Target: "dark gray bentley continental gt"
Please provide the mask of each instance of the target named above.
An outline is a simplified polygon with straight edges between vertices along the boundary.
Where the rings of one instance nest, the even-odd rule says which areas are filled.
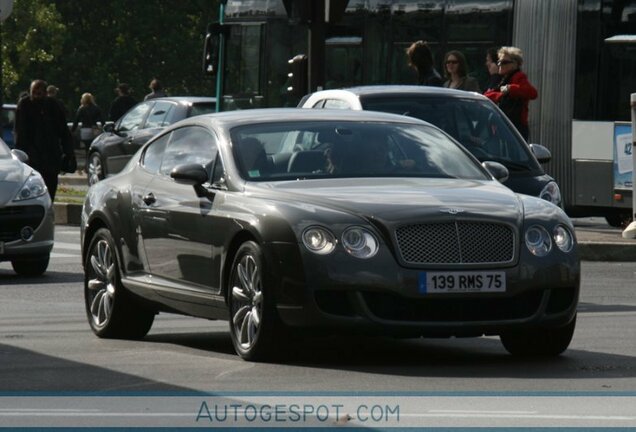
[[[569,346],[575,326],[581,274],[572,224],[560,208],[542,199],[515,193],[501,184],[508,170],[497,162],[480,162],[441,130],[420,120],[385,113],[294,109],[244,110],[182,120],[156,136],[134,156],[120,174],[91,186],[83,208],[81,232],[87,318],[95,335],[105,338],[143,338],[159,312],[169,312],[229,321],[231,337],[237,353],[247,360],[274,358],[286,349],[292,329],[325,329],[340,333],[346,330],[419,337],[499,335],[508,352],[518,355],[559,355]]]

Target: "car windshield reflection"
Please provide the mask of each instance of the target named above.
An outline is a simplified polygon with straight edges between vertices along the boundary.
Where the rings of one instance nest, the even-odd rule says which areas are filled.
[[[266,181],[320,178],[409,177],[477,179],[483,180],[489,178],[478,164],[468,154],[445,135],[435,128],[422,125],[367,123],[288,122],[283,123],[237,127],[231,131],[234,155],[243,178],[252,181]]]

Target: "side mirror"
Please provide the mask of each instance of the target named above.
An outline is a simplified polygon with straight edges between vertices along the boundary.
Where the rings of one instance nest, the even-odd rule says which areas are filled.
[[[492,161],[486,161],[482,162],[482,166],[487,169],[494,178],[498,181],[502,183],[508,179],[509,175],[509,171],[505,166],[500,163]]]
[[[11,150],[12,158],[18,160],[23,163],[28,163],[29,159],[28,155],[23,151],[18,149],[13,149]]]
[[[539,144],[528,144],[532,152],[537,159],[539,163],[543,164],[549,162],[551,159],[551,153],[546,147]]]
[[[202,165],[198,164],[185,164],[176,166],[171,172],[169,176],[177,182],[181,184],[191,185],[192,186],[201,185],[209,180],[208,173]]]
[[[104,125],[103,130],[104,132],[115,133],[115,126],[114,122],[106,122]]]
[[[208,172],[201,164],[184,164],[176,166],[171,172],[170,175],[177,183],[193,186],[194,189],[198,197],[205,197],[211,201],[214,199],[215,193],[202,186],[205,183],[209,180]]]

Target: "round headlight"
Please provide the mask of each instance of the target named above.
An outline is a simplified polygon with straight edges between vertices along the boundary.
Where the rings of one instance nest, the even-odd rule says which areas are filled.
[[[335,249],[336,243],[335,237],[331,232],[324,228],[320,227],[309,227],[302,233],[302,241],[306,248],[312,252],[321,255],[325,255],[330,253]]]
[[[557,225],[553,231],[553,236],[554,242],[558,248],[562,251],[567,253],[571,251],[573,247],[574,241],[573,237],[569,230],[563,225]]]
[[[352,227],[345,230],[342,236],[342,243],[346,251],[354,257],[364,259],[373,257],[377,252],[379,248],[379,243],[373,234],[369,231],[360,227]]]
[[[556,205],[560,207],[561,201],[561,195],[560,190],[556,182],[552,181],[547,183],[540,193],[539,197]]]
[[[535,255],[541,257],[546,256],[551,250],[552,244],[550,236],[545,228],[541,226],[535,225],[527,229],[525,235],[525,243],[530,252]]]

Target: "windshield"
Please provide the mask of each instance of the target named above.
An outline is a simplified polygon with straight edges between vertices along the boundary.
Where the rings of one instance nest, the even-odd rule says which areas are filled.
[[[382,97],[374,96],[365,97],[361,101],[365,110],[372,110],[406,115],[424,120],[437,126],[449,134],[463,145],[481,161],[491,160],[502,163],[511,170],[529,170],[539,168],[536,161],[531,155],[526,145],[514,132],[509,124],[502,115],[491,102],[484,100],[453,98],[395,96],[391,95]]]
[[[243,178],[252,181],[263,181],[317,178],[384,177],[427,177],[442,178],[489,179],[483,169],[462,149],[440,131],[430,126],[388,123],[343,122],[339,123],[312,121],[251,125],[234,128],[231,132],[234,156]]]

